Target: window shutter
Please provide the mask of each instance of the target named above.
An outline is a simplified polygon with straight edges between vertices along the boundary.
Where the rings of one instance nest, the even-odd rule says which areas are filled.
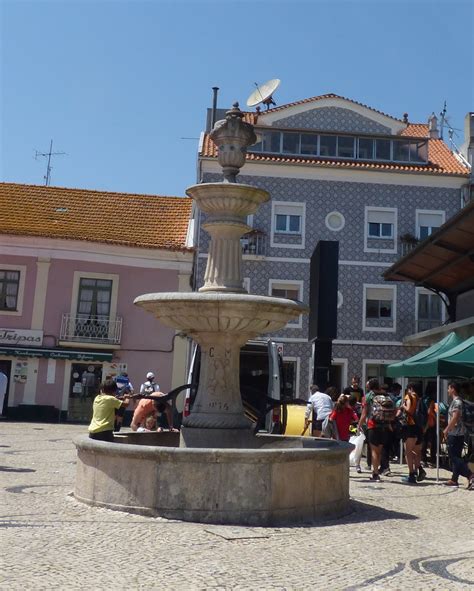
[[[392,289],[382,288],[366,288],[366,300],[377,300],[392,301],[393,299],[394,293]]]
[[[395,213],[392,211],[368,210],[367,217],[369,223],[386,223],[393,224],[395,217]]]

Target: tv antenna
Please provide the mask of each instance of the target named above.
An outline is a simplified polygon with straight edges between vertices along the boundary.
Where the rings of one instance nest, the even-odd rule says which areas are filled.
[[[256,106],[261,103],[266,105],[267,111],[271,105],[277,106],[273,99],[272,95],[279,86],[281,82],[280,79],[273,79],[268,81],[261,85],[254,83],[256,88],[249,96],[246,103],[248,107],[252,107]]]
[[[51,163],[51,157],[58,155],[65,155],[65,152],[52,152],[53,142],[51,139],[50,144],[49,152],[43,152],[35,151],[35,158],[37,161],[38,157],[43,157],[47,158],[47,164],[46,175],[43,177],[45,181],[45,186],[49,186],[51,179],[51,172],[52,168]]]

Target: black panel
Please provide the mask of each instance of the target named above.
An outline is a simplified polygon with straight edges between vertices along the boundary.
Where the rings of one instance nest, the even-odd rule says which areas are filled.
[[[337,335],[337,309],[339,242],[335,241],[319,241],[311,257],[310,268],[310,307],[308,340],[323,339],[335,339]]]

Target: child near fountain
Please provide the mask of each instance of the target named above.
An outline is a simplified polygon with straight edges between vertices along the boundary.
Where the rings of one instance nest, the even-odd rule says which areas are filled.
[[[145,418],[143,426],[141,426],[137,428],[137,432],[149,432],[156,431],[160,432],[162,431],[161,427],[157,429],[157,424],[156,415],[154,414],[150,414]]]
[[[356,413],[349,403],[349,396],[341,394],[338,398],[334,409],[329,416],[329,420],[334,421],[336,424],[339,436],[339,440],[345,441],[349,441],[350,433],[349,429],[352,423],[356,423],[358,421],[358,417]]]
[[[108,379],[100,386],[100,392],[95,398],[93,404],[93,414],[91,422],[88,429],[90,438],[103,441],[114,442],[113,432],[115,419],[115,411],[120,408],[128,406],[130,399],[130,395],[124,395],[122,399],[117,398],[117,387],[116,382],[112,379]]]

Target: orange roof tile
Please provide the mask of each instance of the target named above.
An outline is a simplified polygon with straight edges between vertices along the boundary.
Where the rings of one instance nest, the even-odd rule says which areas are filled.
[[[316,157],[309,157],[297,155],[291,155],[247,153],[246,160],[250,162],[261,162],[295,164],[312,166],[364,170],[404,172],[411,172],[440,175],[457,175],[468,176],[470,171],[454,155],[443,141],[439,139],[428,139],[428,155],[429,163],[425,165],[367,161]],[[204,158],[217,158],[217,148],[208,135],[205,133],[200,156]],[[405,130],[407,136],[423,138],[427,138],[427,126],[420,124],[410,124]],[[426,133],[422,132],[426,127]]]
[[[135,247],[185,251],[192,250],[186,247],[186,238],[193,200],[186,197],[176,197],[119,193],[67,188],[6,183],[0,183],[0,233],[9,235],[32,236],[86,241]]]
[[[425,138],[429,137],[429,129],[427,124],[419,124],[409,123],[405,129],[400,132],[400,135],[405,136],[412,137]]]

